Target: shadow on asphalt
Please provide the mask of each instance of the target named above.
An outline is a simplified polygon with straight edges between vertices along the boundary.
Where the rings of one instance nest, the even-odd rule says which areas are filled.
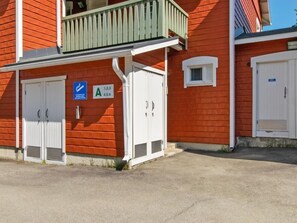
[[[234,150],[232,152],[210,151],[194,150],[190,150],[190,149],[183,151],[185,152],[207,156],[222,158],[247,160],[264,161],[275,162],[280,163],[293,164],[297,165],[297,148],[238,148]]]

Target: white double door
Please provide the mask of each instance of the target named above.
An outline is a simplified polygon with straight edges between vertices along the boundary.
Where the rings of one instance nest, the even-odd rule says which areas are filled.
[[[164,120],[165,116],[164,111],[164,76],[160,75],[150,72],[144,70],[136,69],[133,76],[133,159],[148,159],[156,157],[162,155],[164,147]]]
[[[64,140],[65,128],[65,80],[50,81],[44,80],[33,81],[26,81],[23,85],[23,143],[25,160],[41,162],[45,160],[51,162],[65,162],[65,144]]]

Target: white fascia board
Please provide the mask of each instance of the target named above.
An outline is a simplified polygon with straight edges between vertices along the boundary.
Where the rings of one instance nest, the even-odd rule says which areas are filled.
[[[297,50],[292,50],[294,51],[288,51],[276,53],[269,54],[260,56],[254,57],[251,58],[251,67],[256,69],[257,63],[274,62],[281,61],[293,60],[297,59]]]
[[[292,38],[297,37],[297,32],[289,32],[291,33],[286,33],[280,34],[270,35],[258,37],[254,37],[248,38],[243,39],[235,40],[235,45],[239,45],[252,43],[263,42],[276,40]]]
[[[71,64],[86,62],[99,60],[110,59],[114,57],[123,57],[131,55],[131,49],[127,49],[125,50],[117,51],[102,53],[87,55],[83,55],[64,58],[59,58],[51,60],[47,60],[36,62],[33,61],[31,62],[21,64],[17,64],[13,66],[5,67],[0,68],[0,72],[5,72],[17,70],[24,70],[40,68],[55,66]]]
[[[174,46],[179,44],[179,39],[177,38],[173,38],[175,39],[170,39],[167,41],[160,43],[153,44],[145,46],[141,46],[133,49],[132,51],[131,49],[131,53],[133,56],[137,56],[136,55],[152,51],[168,47]]]

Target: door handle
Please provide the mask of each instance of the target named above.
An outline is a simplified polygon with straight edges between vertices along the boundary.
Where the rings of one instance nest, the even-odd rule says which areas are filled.
[[[155,105],[153,101],[152,102],[152,111],[154,111]]]
[[[40,118],[40,108],[37,112],[37,116],[39,120]]]
[[[287,94],[287,87],[285,87],[284,90],[284,97],[286,100]]]
[[[146,110],[149,106],[149,104],[147,100],[146,103]]]
[[[48,109],[46,109],[46,113],[45,114],[47,119],[48,117]]]

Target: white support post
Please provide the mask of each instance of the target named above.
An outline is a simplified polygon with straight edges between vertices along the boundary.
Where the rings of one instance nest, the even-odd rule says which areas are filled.
[[[168,97],[168,49],[166,46],[165,51],[165,74],[164,79],[165,77],[164,83],[164,87],[165,91],[164,96],[164,111],[165,115],[164,122],[164,149],[168,148],[167,147],[168,135],[167,137],[168,123],[168,112],[167,114],[168,108],[168,103],[167,105]]]
[[[230,134],[229,145],[230,149],[234,149],[235,145],[235,0],[230,0],[229,3],[229,44],[230,50],[229,48],[230,62],[230,81],[229,79],[230,85],[230,128],[229,132]]]

